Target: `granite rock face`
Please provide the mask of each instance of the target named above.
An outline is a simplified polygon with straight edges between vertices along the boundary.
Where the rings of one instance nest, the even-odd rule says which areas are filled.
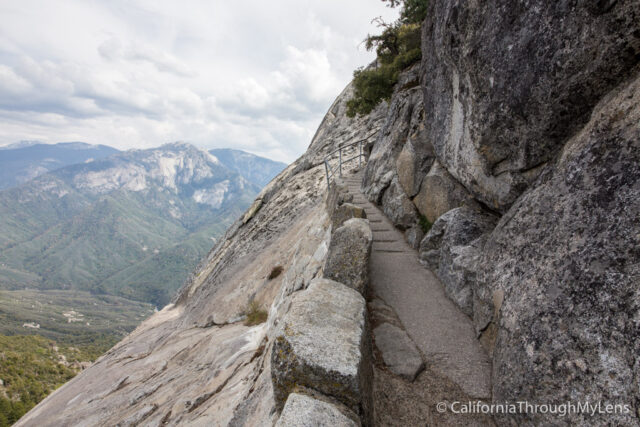
[[[377,137],[366,166],[363,179],[363,193],[374,203],[380,204],[384,193],[394,177],[399,176],[413,190],[420,185],[414,183],[414,179],[420,181],[413,174],[427,173],[429,166],[429,149],[423,144],[424,126],[424,112],[422,106],[422,96],[418,82],[420,68],[416,65],[402,73],[396,91],[392,97],[384,124]],[[411,168],[413,173],[403,172],[396,172],[396,162],[400,156],[400,166]],[[407,145],[404,155],[399,155]]]
[[[423,25],[421,82],[423,87],[426,131],[427,138],[434,146],[438,159],[448,171],[480,200],[503,213],[539,174],[541,165],[549,161],[568,139],[588,121],[591,110],[602,97],[630,75],[640,59],[640,3],[634,0],[608,1],[573,0],[569,1],[532,0],[528,2],[505,0],[478,2],[435,0],[429,3],[429,12]]]
[[[336,406],[319,399],[303,394],[297,393],[291,393],[287,400],[281,415],[275,427],[316,427],[320,426],[333,427],[358,427],[361,425],[354,413],[350,418],[336,408]]]
[[[467,200],[471,199],[471,196],[462,185],[455,180],[436,160],[433,164],[427,175],[423,178],[419,192],[412,201],[420,213],[425,216],[430,223],[434,223],[439,216],[452,209],[460,206]]]
[[[347,102],[352,98],[354,90],[352,82],[339,95],[331,106],[323,119],[314,136],[298,167],[303,170],[323,165],[325,157],[340,146],[361,140],[365,140],[365,146],[371,145],[378,137],[379,131],[386,122],[388,106],[387,102],[382,102],[368,115],[351,118],[346,116]],[[343,156],[350,157],[356,154],[357,146],[349,151],[343,151]],[[335,167],[336,162],[331,162],[330,166]],[[356,161],[351,163],[357,165]]]
[[[369,275],[368,270],[373,238],[371,228],[365,219],[353,218],[346,221],[342,226],[335,230],[332,234],[324,267],[324,277],[340,282],[366,296]]]
[[[420,258],[421,262],[436,273],[443,285],[447,296],[455,302],[466,315],[473,316],[473,297],[476,286],[476,272],[478,268],[478,263],[486,236],[495,226],[497,218],[476,206],[464,206],[451,210],[438,218],[420,244]]]
[[[418,249],[423,238],[425,234],[423,230],[420,226],[416,224],[405,231],[404,236],[405,234],[405,239],[410,246],[415,249]]]
[[[397,177],[394,177],[389,186],[384,193],[381,201],[383,210],[385,214],[393,223],[399,229],[404,230],[410,227],[417,222],[417,211],[415,206],[407,196],[398,182]]]
[[[370,414],[370,362],[364,358],[370,353],[366,316],[366,304],[364,298],[357,292],[340,283],[326,279],[315,279],[306,290],[295,294],[292,299],[290,309],[282,321],[280,331],[276,336],[271,356],[271,373],[276,404],[283,407],[288,395],[299,387],[309,388],[339,401],[361,416]]]
[[[412,198],[419,192],[424,178],[435,158],[432,144],[424,143],[424,122],[418,125],[420,131],[407,140],[402,150],[399,154],[396,161],[396,169],[399,182],[408,197]],[[418,104],[417,111],[423,111]]]
[[[502,218],[486,244],[481,264],[481,288],[475,306],[477,328],[483,329],[496,311],[493,302],[496,293],[504,293],[504,299],[498,311],[498,329],[494,352],[493,397],[496,401],[519,399],[538,402],[584,401],[631,405],[631,414],[597,415],[572,414],[563,421],[575,425],[640,425],[636,411],[640,402],[640,129],[640,78],[636,78],[605,97],[595,110],[589,123],[566,144],[555,164],[540,177],[533,188],[526,192]],[[539,414],[512,418],[511,422],[536,424],[545,423],[545,418]]]

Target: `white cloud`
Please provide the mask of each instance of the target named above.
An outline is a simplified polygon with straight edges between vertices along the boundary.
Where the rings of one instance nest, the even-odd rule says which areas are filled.
[[[65,0],[56,3],[23,0],[0,3],[0,146],[24,139],[38,139],[48,142],[75,140],[111,145],[120,148],[145,148],[176,140],[186,140],[202,147],[234,147],[290,162],[304,151],[327,108],[350,79],[353,69],[370,61],[373,56],[358,46],[367,33],[375,30],[370,24],[371,18],[383,14],[391,20],[396,12],[377,0],[324,1],[298,0],[229,2],[197,0],[187,3],[148,0],[96,2]]]

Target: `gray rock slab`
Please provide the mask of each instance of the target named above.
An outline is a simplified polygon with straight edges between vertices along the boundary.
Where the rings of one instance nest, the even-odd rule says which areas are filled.
[[[418,249],[422,240],[424,236],[424,232],[419,225],[414,225],[414,226],[405,231],[405,239],[410,246],[414,249]]]
[[[636,411],[640,400],[640,162],[640,77],[622,87],[597,107],[586,127],[566,144],[556,165],[548,171],[536,187],[525,193],[501,220],[485,245],[480,282],[485,287],[479,289],[474,305],[477,327],[482,328],[493,318],[498,327],[494,353],[493,390],[496,401],[509,400],[516,397],[529,401],[567,401],[637,402],[630,413],[588,415],[573,413],[564,418],[567,425],[640,425]],[[540,414],[530,414],[519,419],[521,424],[539,425],[550,424],[551,417]]]
[[[331,404],[313,397],[298,393],[291,393],[287,399],[285,406],[279,419],[276,424],[276,427],[359,427],[361,423],[354,421],[358,418],[353,413],[353,418],[348,417],[335,406]]]
[[[496,225],[498,218],[491,214],[484,211],[478,206],[469,206],[465,205],[451,210],[439,217],[420,244],[420,261],[434,271],[444,286],[447,296],[453,300],[467,316],[473,317],[473,295],[478,286],[476,273],[479,268],[478,263],[486,236]]]
[[[346,405],[359,415],[370,412],[370,363],[367,358],[370,350],[366,319],[366,306],[364,298],[356,291],[340,283],[326,279],[314,279],[307,289],[294,295],[291,302],[291,306],[281,323],[271,354],[271,372],[276,404],[282,408],[288,395],[299,387],[309,388],[331,397]]]
[[[419,138],[409,138],[405,144],[396,161],[396,168],[399,182],[407,195],[412,198],[417,194],[421,186],[423,179],[428,171],[435,157],[432,144],[425,144],[423,140]]]
[[[385,364],[390,371],[412,382],[418,374],[423,370],[425,365],[417,348],[405,331],[395,326],[388,323],[384,323],[372,330],[376,347],[380,350]]]
[[[343,225],[334,231],[332,235],[324,268],[324,277],[335,280],[348,286],[365,296],[368,283],[368,267],[373,237],[371,229],[367,221],[362,219],[355,218],[346,221]]]

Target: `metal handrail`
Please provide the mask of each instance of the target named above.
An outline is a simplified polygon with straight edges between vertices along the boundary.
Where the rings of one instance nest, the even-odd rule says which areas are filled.
[[[353,160],[358,159],[359,167],[362,167],[363,158],[367,159],[363,151],[363,146],[366,141],[368,141],[368,137],[348,144],[339,146],[336,150],[332,151],[325,156],[324,160],[326,177],[328,187],[330,184],[330,179],[338,172],[340,177],[342,177],[342,165]],[[358,145],[358,154],[345,160],[342,159],[343,150],[356,145]],[[330,167],[329,162],[331,156],[336,153],[338,153],[338,164],[335,169]]]

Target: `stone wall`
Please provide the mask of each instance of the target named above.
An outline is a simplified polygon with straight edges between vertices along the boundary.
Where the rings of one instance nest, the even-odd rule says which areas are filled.
[[[294,294],[287,311],[280,323],[271,352],[271,375],[276,406],[282,413],[277,424],[283,426],[296,426],[302,419],[306,425],[372,425],[373,414],[372,401],[372,377],[370,333],[367,319],[365,295],[368,283],[368,265],[372,243],[372,234],[367,220],[355,217],[349,219],[345,218],[340,222],[334,222],[323,271],[324,278],[314,279],[306,289]],[[338,181],[332,185],[327,196],[328,215],[333,218],[346,202],[345,187]],[[304,417],[298,412],[304,410]]]

